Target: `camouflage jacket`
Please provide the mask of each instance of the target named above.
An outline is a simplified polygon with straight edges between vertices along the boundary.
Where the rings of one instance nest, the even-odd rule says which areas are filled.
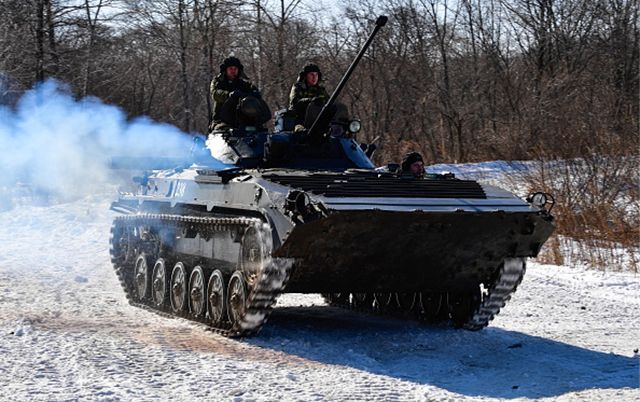
[[[325,88],[319,84],[311,87],[308,86],[305,82],[297,81],[292,87],[290,94],[290,101],[289,108],[294,110],[299,102],[303,102],[308,104],[313,98],[318,98],[324,103],[330,98]]]
[[[222,106],[229,96],[230,93],[234,91],[250,92],[257,91],[257,87],[247,80],[241,78],[231,81],[227,79],[224,74],[220,74],[212,80],[210,89],[213,102],[213,121],[215,122],[220,121],[219,113]]]

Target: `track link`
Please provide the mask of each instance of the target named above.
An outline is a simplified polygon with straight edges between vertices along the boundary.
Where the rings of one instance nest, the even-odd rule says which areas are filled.
[[[524,258],[510,258],[505,260],[494,283],[488,288],[480,301],[468,319],[459,326],[463,328],[472,331],[480,330],[488,325],[491,320],[499,313],[501,308],[508,302],[522,280],[526,270],[526,264]],[[425,320],[424,315],[414,307],[413,311],[403,311],[399,307],[391,308],[384,308],[376,307],[371,303],[364,306],[351,303],[348,296],[342,302],[333,300],[329,295],[323,294],[324,299],[329,305],[361,312],[398,318],[402,319],[413,318],[421,321]],[[446,302],[442,301],[446,306]]]
[[[526,264],[524,259],[520,258],[507,258],[504,262],[500,269],[499,277],[488,290],[488,293],[484,296],[480,305],[472,316],[462,327],[466,329],[476,331],[486,327],[491,320],[498,314],[501,308],[505,306],[506,302],[510,300],[511,296],[515,291],[523,279],[526,269]]]
[[[234,231],[242,231],[252,226],[261,228],[263,224],[261,220],[253,218],[230,218],[187,216],[164,214],[121,215],[114,220],[111,230],[110,251],[113,267],[128,300],[131,305],[148,310],[167,317],[179,317],[203,324],[207,324],[207,329],[227,337],[249,336],[258,333],[267,320],[276,301],[289,279],[291,263],[283,259],[267,258],[248,295],[245,313],[234,325],[224,321],[220,326],[212,326],[208,314],[201,318],[193,317],[189,313],[176,315],[168,305],[157,307],[150,302],[146,303],[136,300],[134,292],[133,263],[138,253],[145,251],[145,241],[135,234],[136,228],[151,227],[155,230],[170,229],[185,229],[209,236],[215,232]]]

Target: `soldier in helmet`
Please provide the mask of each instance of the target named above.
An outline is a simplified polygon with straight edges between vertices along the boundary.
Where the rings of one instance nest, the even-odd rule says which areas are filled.
[[[420,153],[416,152],[410,152],[405,155],[402,161],[401,168],[402,175],[410,175],[419,178],[424,177],[425,172],[424,169],[424,162],[422,157]]]
[[[238,58],[234,57],[227,57],[220,66],[220,73],[211,81],[211,95],[213,102],[213,117],[210,129],[221,129],[229,126],[233,126],[233,122],[223,119],[221,112],[223,106],[228,100],[237,104],[239,96],[235,96],[237,93],[258,92],[258,89],[249,81],[244,73],[244,67]]]
[[[289,109],[294,111],[296,116],[296,131],[304,128],[303,124],[305,119],[307,108],[311,103],[316,103],[321,106],[330,98],[324,86],[320,85],[322,81],[322,74],[319,67],[315,64],[309,63],[300,72],[297,80],[293,85],[290,94],[290,102]]]

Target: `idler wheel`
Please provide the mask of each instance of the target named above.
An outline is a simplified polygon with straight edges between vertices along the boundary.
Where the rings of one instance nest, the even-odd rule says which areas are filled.
[[[186,270],[183,263],[179,262],[173,267],[171,278],[171,285],[170,298],[172,310],[175,312],[182,312],[187,303],[187,277]]]
[[[243,273],[239,271],[235,271],[229,280],[228,291],[228,312],[229,320],[233,325],[237,325],[243,318],[246,312],[247,288]]]
[[[210,319],[213,325],[218,325],[223,321],[226,310],[226,294],[223,276],[220,270],[214,270],[209,279],[207,289],[207,301]]]
[[[134,270],[134,281],[137,298],[141,301],[145,299],[148,295],[149,291],[149,270],[147,260],[145,253],[141,253],[136,260]]]
[[[154,264],[152,280],[152,297],[153,301],[156,306],[160,306],[164,304],[167,296],[166,270],[165,263],[165,259],[159,258]]]
[[[192,315],[196,317],[201,317],[206,311],[206,306],[205,279],[204,272],[201,266],[196,266],[191,273],[189,280],[189,305]]]

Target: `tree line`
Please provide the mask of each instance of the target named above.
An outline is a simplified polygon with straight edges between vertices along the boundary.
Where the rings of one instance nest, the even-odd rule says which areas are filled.
[[[49,77],[66,82],[77,97],[91,95],[122,107],[131,116],[144,115],[177,125],[185,131],[206,133],[211,113],[209,85],[223,59],[232,53],[241,59],[251,80],[258,85],[273,111],[287,106],[289,90],[300,69],[308,60],[322,66],[326,86],[331,91],[368,35],[378,14],[389,15],[389,22],[376,39],[340,98],[364,124],[359,141],[377,143],[376,163],[396,161],[403,152],[419,149],[430,163],[499,159],[574,158],[593,154],[632,155],[638,151],[639,81],[638,0],[348,0],[324,10],[314,2],[298,0],[33,0],[20,1],[0,0],[0,102],[12,103],[22,91]]]

